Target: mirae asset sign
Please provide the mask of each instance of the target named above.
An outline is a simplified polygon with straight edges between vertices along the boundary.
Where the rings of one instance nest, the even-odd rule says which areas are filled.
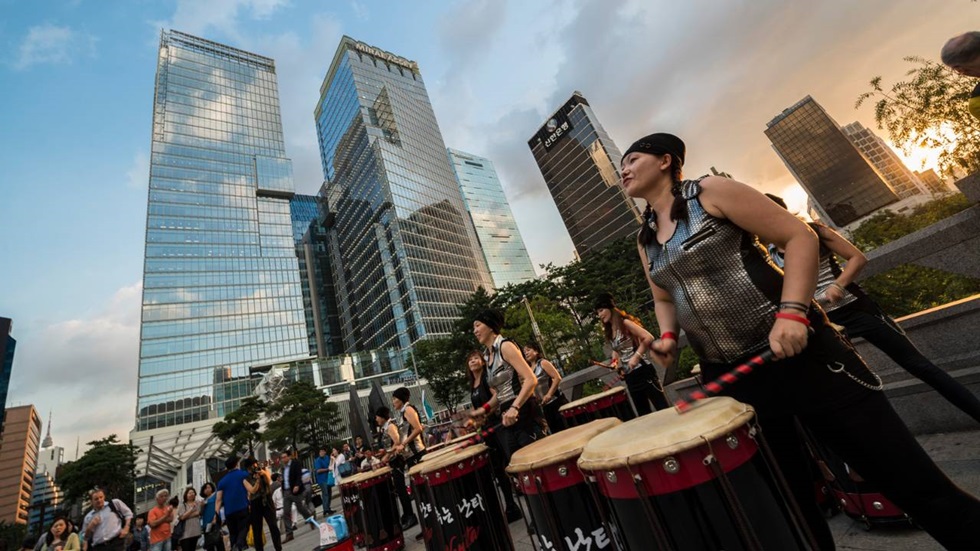
[[[395,55],[372,46],[359,42],[355,42],[355,49],[361,52],[409,69],[413,71],[417,71],[418,67],[417,63]]]

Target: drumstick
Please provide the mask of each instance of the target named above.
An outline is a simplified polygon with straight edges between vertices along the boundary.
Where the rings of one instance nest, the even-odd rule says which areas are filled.
[[[610,383],[603,381],[604,390],[608,390],[618,383],[624,380],[625,376],[622,369],[617,369],[617,360],[613,360],[612,364],[605,364],[593,359],[590,361],[595,365],[615,371],[617,374],[616,378]]]
[[[774,357],[772,350],[767,350],[710,382],[704,385],[704,389],[691,392],[684,398],[678,399],[673,406],[681,413],[688,411],[695,402],[720,394],[726,386],[730,386],[758,368],[770,362]]]
[[[477,432],[466,440],[462,442],[456,450],[457,453],[462,450],[472,445],[480,443],[503,426],[502,422],[483,430]]]

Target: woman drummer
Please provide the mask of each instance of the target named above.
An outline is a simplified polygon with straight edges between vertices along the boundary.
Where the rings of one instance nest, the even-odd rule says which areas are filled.
[[[643,327],[638,319],[617,308],[612,295],[604,292],[596,299],[595,310],[603,326],[606,343],[612,350],[613,364],[622,366],[628,391],[639,416],[651,413],[651,403],[656,410],[667,408],[668,404],[655,369],[645,356],[654,340],[651,334]]]
[[[540,345],[532,340],[523,347],[524,358],[531,367],[537,379],[537,385],[535,391],[535,396],[541,406],[544,417],[551,434],[558,432],[565,426],[559,411],[560,407],[568,402],[559,388],[562,377],[553,363],[543,357]]]
[[[954,485],[922,449],[882,393],[880,382],[846,340],[829,325],[823,312],[812,304],[817,274],[818,241],[811,228],[752,188],[726,178],[714,176],[687,182],[680,178],[686,149],[681,139],[669,134],[652,134],[633,143],[622,158],[622,184],[630,197],[646,199],[647,206],[637,245],[652,290],[659,327],[667,333],[653,344],[654,355],[670,366],[677,356],[676,331],[682,327],[701,362],[702,374],[711,380],[758,353],[771,348],[778,362],[729,387],[726,393],[756,408],[761,428],[821,549],[834,549],[833,538],[819,509],[794,424],[797,418],[948,549],[970,549],[976,546],[974,527],[980,524],[980,502]],[[759,237],[787,252],[784,274],[772,265],[759,243]]]
[[[467,357],[467,374],[471,395],[471,401],[473,409],[470,415],[475,423],[481,423],[488,426],[495,426],[501,422],[501,418],[496,409],[488,412],[483,408],[484,404],[490,403],[495,393],[488,383],[486,364],[482,353],[478,350],[472,350]],[[499,439],[496,433],[491,433],[483,442],[490,448],[495,480],[503,495],[508,523],[520,520],[523,516],[521,509],[514,500],[513,489],[505,471],[507,464],[503,459],[503,455]]]
[[[537,439],[541,433],[537,420],[534,392],[537,380],[524,358],[517,344],[501,336],[500,332],[504,324],[503,314],[495,310],[488,309],[481,312],[473,322],[473,332],[479,343],[485,347],[484,359],[486,363],[488,384],[494,390],[492,397],[477,410],[478,415],[498,409],[501,413],[502,425],[498,432],[505,465],[508,464],[513,453]]]

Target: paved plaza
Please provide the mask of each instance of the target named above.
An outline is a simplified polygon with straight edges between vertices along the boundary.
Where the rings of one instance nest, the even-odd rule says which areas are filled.
[[[923,551],[943,549],[923,532],[915,529],[880,527],[867,532],[862,523],[854,520],[841,513],[829,520],[839,550],[884,551]],[[944,471],[958,484],[967,491],[975,495],[980,495],[980,430],[942,434],[923,435],[918,439]],[[311,551],[318,543],[317,534],[301,528],[296,533],[296,539],[283,547],[285,551]],[[522,520],[509,525],[517,551],[530,551],[534,549]],[[408,530],[406,551],[425,551],[424,543],[414,540],[420,529],[416,527]]]

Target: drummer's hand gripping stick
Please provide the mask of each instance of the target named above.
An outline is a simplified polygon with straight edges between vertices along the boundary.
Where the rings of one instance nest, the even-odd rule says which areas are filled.
[[[773,360],[774,354],[771,350],[767,350],[703,386],[703,390],[692,391],[684,398],[678,399],[673,406],[681,413],[688,411],[696,401],[719,395],[725,388],[734,384],[750,373]]]
[[[456,450],[458,452],[472,445],[481,443],[492,434],[500,429],[504,425],[501,423],[500,423],[477,432],[461,444]]]

